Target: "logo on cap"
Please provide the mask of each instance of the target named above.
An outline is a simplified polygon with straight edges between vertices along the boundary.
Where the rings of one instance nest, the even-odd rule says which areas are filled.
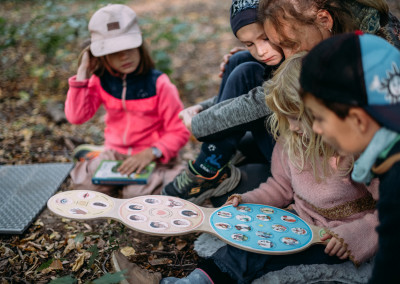
[[[231,8],[231,18],[235,17],[236,15],[237,14],[242,11],[248,9],[257,9],[259,4],[259,0],[237,0],[233,2]]]
[[[399,68],[396,63],[393,62],[391,71],[387,71],[386,74],[387,77],[380,80],[378,75],[375,75],[374,79],[370,86],[371,91],[376,90],[380,92],[385,92],[385,100],[391,104],[395,104],[400,102],[400,73]]]
[[[120,27],[119,22],[110,22],[112,23],[108,23],[107,26],[108,31],[110,31],[120,29]]]

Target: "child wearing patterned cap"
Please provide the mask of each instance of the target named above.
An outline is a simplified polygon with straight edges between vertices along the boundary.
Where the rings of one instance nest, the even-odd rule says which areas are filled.
[[[379,189],[379,200],[377,204],[379,224],[376,229],[379,235],[379,248],[375,259],[372,277],[368,283],[400,283],[400,274],[398,270],[398,258],[400,254],[400,249],[398,245],[398,238],[400,234],[400,153],[400,51],[384,40],[376,36],[358,32],[333,37],[322,42],[311,50],[304,60],[300,80],[302,88],[302,96],[306,106],[314,116],[313,130],[322,136],[324,140],[342,153],[351,153],[360,155],[355,163],[351,178],[356,182],[368,184],[373,177],[378,177],[380,182]]]

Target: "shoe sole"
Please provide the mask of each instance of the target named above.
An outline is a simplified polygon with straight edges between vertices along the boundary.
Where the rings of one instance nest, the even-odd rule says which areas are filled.
[[[104,146],[88,144],[82,144],[80,145],[79,145],[74,149],[72,154],[74,155],[80,151],[82,150],[93,151],[104,151]]]
[[[79,145],[73,150],[72,155],[73,159],[77,161],[77,159],[75,157],[78,152],[84,150],[89,151],[87,152],[96,151],[100,152],[104,151],[104,146],[95,145],[89,144],[83,144]]]
[[[111,256],[111,263],[114,270],[114,272],[120,272],[121,270],[121,268],[120,268],[117,260],[115,254],[115,252],[113,252]],[[129,284],[129,282],[125,279],[118,282],[121,284]]]
[[[200,205],[207,199],[211,197],[217,197],[225,194],[231,191],[237,186],[240,181],[241,177],[241,173],[239,169],[236,167],[231,167],[231,176],[222,182],[217,188],[208,190],[204,192],[204,193],[198,196],[192,198],[188,198],[187,200],[198,205]]]

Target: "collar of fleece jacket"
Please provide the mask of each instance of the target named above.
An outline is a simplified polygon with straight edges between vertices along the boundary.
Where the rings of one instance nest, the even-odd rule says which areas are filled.
[[[159,76],[163,73],[155,69],[151,69],[147,74],[143,75],[135,75],[135,72],[131,73],[126,76],[127,91],[126,96],[126,100],[131,100],[148,98],[156,95],[156,82]],[[106,70],[105,70],[103,75],[100,78],[101,85],[104,90],[115,98],[122,99],[123,83],[123,79],[119,77],[113,76]]]

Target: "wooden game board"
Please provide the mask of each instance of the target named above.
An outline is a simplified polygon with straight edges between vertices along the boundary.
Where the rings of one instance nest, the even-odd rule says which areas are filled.
[[[298,216],[282,209],[260,204],[241,204],[237,207],[229,206],[218,208],[207,208],[196,205],[189,201],[174,197],[159,195],[149,195],[126,199],[117,199],[101,193],[93,191],[74,190],[59,193],[50,198],[47,203],[48,208],[57,215],[68,218],[82,220],[87,219],[110,218],[121,222],[128,227],[134,230],[151,235],[167,236],[179,235],[196,232],[203,232],[210,233],[233,246],[249,251],[266,254],[288,254],[301,251],[313,244],[320,243],[320,237],[325,233],[323,229],[308,224]]]

